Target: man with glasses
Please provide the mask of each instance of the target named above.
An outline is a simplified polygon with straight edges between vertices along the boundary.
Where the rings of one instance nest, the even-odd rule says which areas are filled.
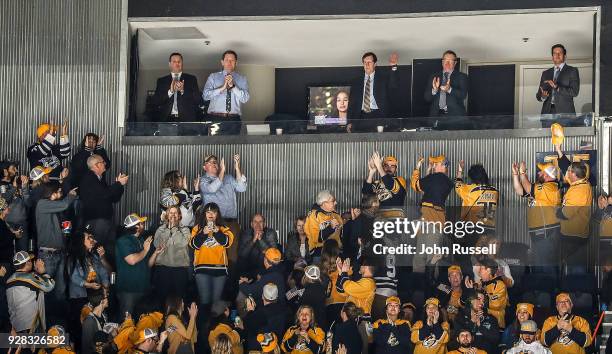
[[[106,170],[106,162],[100,155],[94,154],[87,159],[87,165],[89,170],[82,178],[79,187],[83,221],[84,219],[84,225],[89,225],[96,230],[96,236],[98,243],[104,247],[107,252],[113,252],[114,248],[115,234],[115,225],[113,222],[113,204],[119,202],[124,192],[124,187],[128,181],[128,176],[121,173],[117,176],[114,183],[109,185],[103,177],[103,175]],[[108,259],[115,259],[110,254]]]
[[[455,52],[451,50],[444,51],[442,59],[442,71],[432,74],[427,82],[432,84],[426,88],[424,97],[426,102],[431,103],[430,112],[430,117],[449,116],[466,116],[466,111],[464,101],[468,93],[468,76],[455,69],[457,61],[457,56]]]
[[[335,240],[341,245],[341,237],[343,225],[342,217],[336,211],[336,197],[328,190],[322,190],[317,194],[316,202],[313,206],[306,219],[304,227],[308,242],[308,248],[313,259],[313,263],[317,264],[321,254],[321,250],[325,241],[331,238]]]
[[[210,154],[205,157],[203,168],[205,173],[200,180],[200,191],[202,199],[202,206],[211,203],[216,203],[219,207],[220,214],[236,238],[240,235],[240,226],[238,222],[238,210],[236,194],[245,192],[247,188],[247,181],[246,176],[242,173],[240,155],[237,154],[233,156],[235,177],[230,174],[226,174],[226,167],[224,158],[219,159],[214,154]],[[235,238],[227,252],[230,264],[234,264],[237,260],[238,250],[240,239]]]
[[[390,110],[390,92],[399,88],[398,65],[399,56],[395,53],[391,54],[389,61],[390,69],[387,75],[383,74],[382,70],[376,75],[377,57],[375,53],[367,52],[362,56],[362,62],[364,69],[364,75],[354,80],[351,85],[348,114],[349,118],[353,125],[353,130],[357,132],[368,132],[375,131],[378,125],[384,125],[381,118],[389,118]]]
[[[592,336],[589,324],[587,320],[579,316],[572,314],[573,303],[568,293],[559,293],[556,298],[556,306],[558,314],[550,317],[544,322],[542,330],[542,342],[551,349],[553,354],[565,354],[569,353],[584,354],[586,348],[591,344]]]

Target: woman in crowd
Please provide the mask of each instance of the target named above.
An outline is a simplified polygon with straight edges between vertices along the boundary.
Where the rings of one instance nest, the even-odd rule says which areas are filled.
[[[198,213],[196,220],[196,225],[193,229],[190,245],[194,250],[194,268],[196,274],[195,278],[200,298],[200,304],[207,306],[220,300],[228,274],[227,268],[228,264],[227,249],[233,244],[234,236],[228,227],[224,226],[223,220],[217,204],[213,203],[207,203]]]
[[[194,212],[200,203],[199,182],[199,176],[193,181],[194,192],[189,192],[186,177],[176,170],[165,173],[161,186],[161,190],[160,205],[165,212],[170,207],[175,206],[179,207],[182,215],[181,226],[185,226],[192,227],[194,224]]]
[[[227,302],[219,301],[214,303],[211,312],[212,319],[208,336],[208,340],[210,348],[214,348],[220,336],[227,336],[229,339],[232,354],[243,354],[243,349],[241,337],[244,337],[240,334],[244,331],[244,327],[242,321],[237,321],[233,323],[229,320],[230,312]],[[222,347],[227,349],[227,344]]]
[[[340,345],[345,345],[347,354],[360,354],[362,351],[362,343],[359,332],[358,323],[359,317],[363,315],[363,310],[358,307],[352,302],[348,302],[344,304],[340,313],[341,321],[334,322],[330,328],[327,338],[327,348],[332,350],[332,354],[338,350]]]
[[[309,306],[301,306],[296,313],[296,324],[292,326],[286,331],[281,344],[281,349],[286,353],[309,353],[316,354],[320,352],[323,347],[325,338],[325,333],[321,328],[316,325],[313,309]]]
[[[189,316],[189,321],[186,326],[181,317],[184,311],[184,302],[180,297],[172,296],[166,302],[166,313],[165,328],[171,332],[168,336],[169,347],[167,351],[168,354],[174,354],[179,353],[183,354],[190,353],[194,353],[194,343],[197,337],[196,321],[196,317],[198,313],[198,309],[196,304],[192,303],[188,310]]]
[[[164,222],[156,231],[153,243],[156,248],[165,247],[165,251],[157,257],[153,271],[153,284],[159,299],[163,302],[167,299],[169,295],[185,295],[189,281],[189,266],[190,260],[188,247],[191,236],[189,228],[181,225],[182,214],[181,209],[177,206],[171,206],[166,211],[164,218]]]
[[[211,353],[214,354],[233,354],[233,345],[231,340],[229,336],[225,334],[220,334],[220,335],[216,337],[215,341],[211,347]]]
[[[105,257],[105,249],[101,246],[97,247],[91,228],[85,228],[85,230],[71,238],[71,248],[67,266],[70,278],[69,291],[70,312],[69,332],[76,343],[80,343],[81,335],[80,320],[81,310],[88,302],[88,294],[103,289],[108,289],[109,283],[108,267],[110,267]]]
[[[449,340],[449,323],[440,318],[441,313],[439,306],[439,300],[435,298],[428,298],[425,304],[425,312],[423,320],[417,321],[412,327],[411,341],[415,344],[414,354],[434,353],[439,354],[446,353],[446,346]]]
[[[289,233],[287,237],[287,242],[285,246],[285,260],[291,263],[291,268],[294,263],[301,259],[306,261],[308,263],[310,262],[310,258],[307,237],[304,231],[304,225],[306,218],[305,216],[299,216],[294,223],[294,230]]]
[[[533,319],[534,309],[534,305],[529,303],[520,303],[516,305],[516,318],[514,322],[509,326],[505,330],[502,335],[501,340],[501,344],[504,349],[510,349],[519,341],[521,332],[520,334],[521,323]],[[539,340],[539,332],[537,337]]]
[[[340,312],[347,298],[347,294],[338,292],[335,285],[339,274],[337,270],[336,261],[340,254],[340,248],[336,240],[327,240],[322,247],[320,270],[321,268],[321,274],[328,276],[330,286],[328,296],[326,300],[326,317],[329,322],[340,321]]]
[[[484,257],[494,260],[498,266],[495,276],[500,277],[508,289],[514,285],[514,280],[511,274],[509,266],[505,260],[498,258],[498,254],[499,254],[501,250],[502,244],[501,240],[495,237],[485,236],[480,238],[476,246],[485,247],[491,245],[495,245],[496,252],[492,254],[488,255]],[[478,282],[480,281],[479,269],[480,265],[478,261],[473,267],[475,281]]]

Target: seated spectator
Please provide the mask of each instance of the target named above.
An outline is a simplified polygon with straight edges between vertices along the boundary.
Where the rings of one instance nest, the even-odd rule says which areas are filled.
[[[519,342],[521,335],[521,324],[526,321],[533,319],[534,309],[534,305],[529,303],[520,303],[516,305],[516,318],[514,322],[509,326],[505,330],[502,335],[501,341],[500,345],[504,348],[508,349],[513,347],[515,343]],[[538,338],[540,333],[536,333]]]
[[[117,240],[116,251],[117,278],[116,285],[117,296],[119,300],[120,313],[132,313],[136,304],[150,288],[150,269],[154,264],[160,253],[164,251],[163,245],[159,248],[151,248],[153,237],[148,235],[143,241],[144,235],[146,217],[142,217],[134,213],[127,216],[124,220],[125,233]]]
[[[331,325],[327,335],[327,339],[326,346],[332,350],[332,353],[336,353],[340,346],[345,346],[347,354],[362,354],[362,343],[359,331],[358,324],[359,318],[363,315],[363,311],[352,302],[347,302],[344,305],[340,313],[341,318],[340,321],[336,321]]]
[[[291,313],[295,313],[299,307],[300,301],[303,294],[305,290],[302,283],[304,276],[304,270],[300,264],[295,264],[299,266],[292,270],[288,277],[287,282],[287,291],[285,296]]]
[[[111,162],[105,149],[102,145],[104,141],[104,137],[100,138],[97,134],[89,132],[83,138],[80,148],[74,156],[72,157],[70,167],[71,174],[70,174],[72,186],[79,186],[82,178],[89,170],[87,163],[87,159],[94,154],[100,156],[105,162],[106,166],[110,166]]]
[[[504,353],[509,354],[520,354],[524,353],[543,354],[551,354],[551,350],[543,346],[541,342],[537,340],[538,329],[537,324],[531,320],[527,320],[520,323],[520,340],[511,348]]]
[[[295,325],[290,327],[285,333],[281,345],[282,352],[295,354],[300,353],[310,353],[315,354],[320,352],[324,345],[325,333],[321,328],[317,326],[315,317],[312,309],[308,306],[301,306],[296,314]]]
[[[69,157],[71,148],[68,133],[68,123],[64,122],[61,128],[61,132],[58,131],[58,127],[52,124],[45,123],[38,126],[37,131],[37,142],[27,149],[27,156],[31,169],[37,166],[47,167],[51,169],[50,174],[52,179],[59,179],[61,173],[63,169],[61,161]],[[59,137],[59,144],[56,144],[57,134],[62,133]]]
[[[245,276],[250,278],[254,278],[258,271],[261,271],[265,251],[270,248],[280,248],[276,231],[267,227],[265,217],[258,213],[252,216],[250,223],[250,228],[243,230],[240,236],[240,243],[238,251],[240,272],[241,276]]]
[[[166,302],[166,310],[165,329],[169,332],[168,337],[169,347],[167,351],[168,354],[185,353],[189,352],[194,354],[194,346],[197,336],[196,319],[198,312],[198,308],[196,304],[192,303],[188,310],[189,316],[189,321],[187,325],[183,322],[184,302],[180,297],[172,296]]]
[[[226,302],[219,301],[213,304],[211,311],[212,319],[208,339],[209,346],[212,348],[220,347],[217,343],[218,337],[227,336],[231,344],[231,353],[236,354],[242,354],[243,350],[241,340],[241,333],[244,329],[243,323],[239,322],[232,324],[229,320],[230,311]],[[215,351],[213,348],[213,354]]]
[[[152,280],[155,291],[159,299],[164,302],[171,295],[177,295],[182,296],[186,294],[190,276],[189,271],[190,260],[189,251],[189,243],[191,238],[191,234],[189,228],[182,225],[182,210],[177,206],[171,206],[166,210],[164,223],[156,230],[153,243],[156,248],[165,248],[164,252],[160,253],[155,262]]]
[[[472,342],[473,338],[472,332],[468,329],[461,329],[457,331],[458,335],[456,339],[459,345],[459,349],[447,352],[450,354],[461,354],[465,353],[476,354],[486,354],[488,353],[474,346]]]
[[[480,290],[467,289],[462,296],[462,300],[464,307],[455,318],[453,325],[454,329],[469,329],[473,335],[473,346],[483,350],[489,353],[496,353],[499,339],[499,327],[495,318],[487,313],[487,308],[485,304],[487,300],[487,294]],[[456,347],[455,342],[452,347]],[[452,337],[457,337],[457,334]]]
[[[394,354],[409,353],[414,349],[411,340],[411,330],[409,322],[399,318],[400,308],[400,298],[392,296],[386,300],[386,319],[381,319],[376,321],[373,326],[373,336],[377,354]]]
[[[247,351],[258,350],[261,346],[259,339],[259,334],[269,333],[274,334],[276,338],[281,337],[288,323],[289,314],[286,307],[278,302],[279,293],[278,288],[275,284],[269,283],[264,286],[263,291],[262,300],[263,306],[257,306],[251,297],[246,299],[246,309],[247,313],[244,319],[244,323],[247,341],[246,345]]]
[[[71,238],[72,245],[67,264],[67,268],[70,279],[69,288],[69,299],[70,305],[69,320],[68,324],[70,329],[71,338],[77,343],[81,343],[81,336],[79,323],[79,319],[83,306],[88,303],[88,293],[94,292],[104,288],[108,289],[109,285],[109,276],[106,266],[105,252],[102,246],[96,247],[96,243],[93,237],[93,230],[87,227],[82,231]]]
[[[18,169],[19,163],[14,161],[2,161],[0,164],[0,198],[4,199],[9,207],[7,214],[3,219],[7,225],[13,232],[15,240],[15,248],[17,251],[28,250],[29,230],[28,212],[27,208],[30,195],[30,189],[28,185],[29,180],[27,176],[18,176]],[[8,262],[13,258],[11,254]]]
[[[487,293],[488,297],[488,301],[487,312],[496,318],[499,328],[504,330],[505,326],[505,309],[508,304],[508,294],[505,284],[501,278],[497,276],[497,262],[486,258],[480,261],[480,265],[478,269],[478,273],[480,276],[481,283],[476,283],[476,287],[479,287]],[[468,280],[465,285],[468,287],[472,287],[475,285]]]
[[[313,206],[306,219],[305,226],[305,232],[308,238],[309,251],[314,263],[318,263],[321,256],[321,249],[325,241],[331,238],[337,241],[341,245],[340,237],[342,232],[343,225],[341,216],[335,211],[337,202],[334,195],[328,190],[322,190],[317,195],[316,202]]]
[[[71,336],[70,337],[63,327],[59,325],[54,325],[47,331],[47,335],[54,338],[50,341],[46,343],[50,350],[49,353],[52,354],[74,354],[76,353],[72,346],[70,342],[75,342]],[[61,337],[69,339],[65,343],[61,344],[55,344],[55,337],[59,341]],[[37,354],[47,354],[47,350],[41,349]]]
[[[262,333],[257,336],[257,340],[261,349],[257,351],[265,354],[280,354],[281,352],[279,344],[278,337],[273,333]]]
[[[201,199],[199,189],[199,175],[193,182],[194,192],[189,192],[187,182],[186,176],[182,175],[179,171],[173,170],[165,174],[161,186],[161,192],[160,203],[162,210],[167,211],[168,208],[175,206],[179,208],[182,216],[181,222],[181,226],[189,227],[193,227],[195,219],[194,218],[194,212],[201,203]],[[162,219],[164,218],[162,213]]]
[[[425,314],[424,319],[416,322],[412,327],[411,340],[415,345],[414,354],[433,353],[446,353],[446,346],[449,340],[449,324],[445,321],[440,321],[440,315],[439,300],[435,298],[428,298],[425,303]]]
[[[13,265],[16,271],[9,278],[6,282],[6,294],[11,325],[14,330],[19,333],[29,332],[30,333],[40,333],[39,330],[46,331],[46,324],[40,320],[46,318],[45,313],[45,298],[44,294],[52,291],[55,284],[54,280],[47,274],[44,261],[38,258],[34,265],[32,261],[33,256],[24,251],[21,251],[16,253],[13,259]]]
[[[279,293],[284,294],[285,292],[285,284],[284,273],[281,262],[282,258],[281,252],[275,248],[270,248],[264,252],[264,261],[263,261],[265,270],[258,276],[257,280],[252,280],[242,277],[239,282],[240,293],[238,298],[238,302],[241,303],[246,296],[251,296],[256,302],[257,306],[263,306],[262,299],[263,289],[266,284],[271,283],[276,285]],[[283,305],[285,304],[285,297],[280,297],[278,301]]]
[[[291,268],[294,263],[301,259],[307,262],[310,261],[307,236],[304,227],[306,217],[302,215],[297,218],[294,222],[294,229],[287,236],[287,240],[284,248],[285,260],[291,263]]]
[[[69,194],[64,198],[62,198],[62,190],[58,182],[53,181],[44,184],[42,198],[38,203],[36,207],[36,218],[38,254],[38,258],[45,262],[47,272],[55,281],[54,295],[57,300],[65,300],[66,290],[66,283],[64,277],[64,272],[66,252],[65,237],[66,230],[69,233],[71,229],[65,230],[63,226],[64,222],[71,223],[61,214],[69,208],[76,197],[76,189],[71,190]]]
[[[166,331],[162,332],[159,336],[156,330],[150,328],[146,328],[134,333],[138,336],[134,336],[134,342],[133,340],[134,349],[129,352],[132,354],[161,353],[164,347],[168,334]]]
[[[89,297],[89,302],[93,308],[90,314],[85,319],[82,325],[82,332],[81,353],[86,354],[91,354],[96,353],[94,338],[95,334],[103,329],[106,323],[106,317],[104,312],[108,307],[108,298],[104,289],[99,289],[91,294]]]
[[[141,314],[136,325],[137,330],[141,330],[145,328],[158,329],[164,324],[164,314],[156,309],[150,309]],[[150,298],[145,299],[149,300]]]
[[[413,323],[414,318],[415,314],[416,308],[412,303],[409,302],[407,303],[402,304],[401,308],[402,310],[399,316],[400,318],[409,322],[409,323]]]
[[[327,330],[328,326],[325,303],[329,282],[327,278],[323,282],[321,276],[321,272],[318,266],[314,265],[309,265],[304,270],[304,277],[302,283],[305,290],[300,300],[300,306],[307,305],[311,307],[317,319],[318,324],[322,329]]]
[[[233,354],[233,345],[231,340],[229,336],[225,334],[219,334],[221,335],[217,336],[213,345],[211,348],[211,353],[214,354]]]
[[[543,324],[542,333],[542,343],[550,348],[553,354],[570,353],[585,353],[585,348],[591,344],[592,338],[590,326],[587,320],[579,316],[572,314],[573,303],[568,293],[561,293],[556,296],[556,303],[557,315],[549,317]]]
[[[109,185],[104,177],[107,167],[105,160],[100,155],[94,154],[87,159],[87,166],[89,170],[82,176],[79,188],[79,194],[81,205],[82,219],[85,225],[90,224],[96,231],[97,242],[104,246],[107,251],[112,254],[115,249],[115,244],[116,228],[113,218],[114,213],[113,204],[119,202],[124,192],[124,188],[130,177],[121,173],[115,178],[115,183]]]
[[[436,298],[440,299],[441,304],[445,308],[449,318],[449,321],[453,321],[458,312],[462,308],[461,301],[461,296],[463,292],[463,278],[460,266],[456,265],[452,265],[447,269],[448,279],[448,284],[440,283],[436,288]]]
[[[221,299],[222,294],[227,277],[228,258],[227,251],[234,241],[234,235],[229,228],[225,226],[218,204],[210,203],[204,206],[201,211],[199,210],[196,219],[196,225],[193,229],[190,243],[190,247],[194,250],[194,262],[195,278],[200,300],[200,304],[204,305],[205,314],[210,304],[217,302]]]
[[[327,314],[327,318],[329,322],[340,321],[340,312],[347,300],[348,295],[338,291],[335,285],[339,275],[336,263],[341,251],[337,241],[330,239],[324,243],[322,250],[320,268],[321,274],[329,279],[330,289],[326,300]],[[349,275],[352,275],[352,270],[349,270]]]

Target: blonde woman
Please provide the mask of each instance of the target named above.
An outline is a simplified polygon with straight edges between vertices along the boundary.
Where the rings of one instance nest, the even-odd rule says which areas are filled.
[[[313,310],[310,306],[300,306],[296,315],[296,324],[288,329],[285,334],[282,341],[281,346],[282,351],[286,353],[293,353],[297,354],[302,353],[318,353],[322,350],[325,338],[325,333],[321,328],[316,326],[315,318]]]

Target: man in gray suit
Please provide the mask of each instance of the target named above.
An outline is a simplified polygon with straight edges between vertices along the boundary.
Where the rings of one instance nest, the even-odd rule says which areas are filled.
[[[580,82],[578,69],[565,63],[566,57],[566,48],[561,44],[555,44],[551,50],[554,67],[544,71],[541,76],[539,88],[536,97],[538,101],[543,102],[541,114],[575,114],[575,110],[573,98],[579,95]]]

